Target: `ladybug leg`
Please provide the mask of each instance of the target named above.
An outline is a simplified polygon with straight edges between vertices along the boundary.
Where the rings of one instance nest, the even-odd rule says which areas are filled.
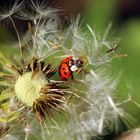
[[[73,75],[72,73],[71,77],[72,81],[77,83],[82,82],[80,80],[76,79]]]
[[[72,72],[71,77],[71,79],[74,80],[75,79]]]
[[[73,72],[71,75],[71,78],[73,82],[77,82],[77,79],[73,76]]]
[[[81,73],[83,70],[84,69],[80,69],[76,71],[77,73]]]
[[[74,82],[78,82],[78,78],[77,80],[73,75],[73,73],[71,74],[71,78]]]
[[[86,70],[82,68],[76,71],[78,74],[82,72],[84,72],[86,74],[90,73]]]

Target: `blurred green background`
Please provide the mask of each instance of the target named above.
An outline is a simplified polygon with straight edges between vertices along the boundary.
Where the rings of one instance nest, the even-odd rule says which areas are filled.
[[[128,94],[130,93],[135,101],[140,104],[140,10],[139,12],[140,6],[140,2],[137,0],[88,0],[90,1],[82,0],[83,1],[78,0],[77,2],[68,0],[64,1],[62,0],[58,0],[57,2],[54,0],[54,4],[56,2],[56,7],[58,6],[64,8],[65,10],[59,13],[61,19],[66,27],[69,23],[69,17],[74,14],[76,15],[80,11],[85,24],[83,26],[87,23],[94,29],[96,33],[103,34],[110,23],[112,23],[112,27],[110,31],[109,38],[119,38],[120,40],[118,47],[117,54],[127,54],[127,57],[114,58],[112,69],[112,74],[116,75],[121,72],[120,81],[118,87],[117,98],[122,101],[128,98]],[[12,42],[16,42],[16,36],[10,21],[7,25],[6,22],[2,22],[0,29],[0,52],[4,53],[7,56],[15,56],[13,55],[20,52],[15,46],[11,46]],[[125,110],[131,114],[135,118],[136,122],[134,123],[134,127],[139,127],[140,123],[140,108],[135,104],[131,102],[127,102],[129,103],[123,105]],[[26,30],[26,22],[22,22],[15,19],[15,23],[17,24],[21,23],[19,28],[21,27],[20,33],[23,35]]]
[[[89,9],[86,14],[88,23],[94,28],[97,33],[104,33],[104,32],[107,27],[109,23],[112,23],[112,27],[110,33],[112,38],[119,37],[120,41],[118,45],[118,50],[120,54],[125,54],[128,56],[120,58],[115,58],[113,62],[112,69],[112,73],[116,74],[117,73],[121,72],[121,75],[118,87],[118,91],[117,96],[121,101],[128,98],[128,94],[131,94],[132,98],[135,101],[140,104],[140,2],[136,0],[112,0],[96,0],[91,2],[92,3]],[[140,106],[135,104],[135,103],[129,102],[123,105],[124,109],[128,112],[133,116],[135,120],[134,127],[139,127],[140,125]]]

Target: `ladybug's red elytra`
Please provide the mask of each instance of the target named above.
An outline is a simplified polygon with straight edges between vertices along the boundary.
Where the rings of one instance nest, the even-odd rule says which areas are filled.
[[[61,79],[61,80],[66,81],[71,77],[73,80],[73,72],[79,70],[77,69],[83,66],[83,61],[80,59],[74,59],[73,56],[69,56],[65,58],[61,61],[61,62],[59,66],[58,73],[59,71],[59,75]]]

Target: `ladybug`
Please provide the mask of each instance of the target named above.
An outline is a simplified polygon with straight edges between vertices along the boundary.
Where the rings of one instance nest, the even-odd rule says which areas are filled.
[[[73,73],[74,71],[78,71],[78,67],[79,68],[83,66],[83,61],[80,59],[74,59],[73,56],[69,56],[65,58],[61,61],[61,62],[59,66],[58,73],[59,71],[59,75],[61,79],[61,80],[66,81],[71,77],[73,80],[74,76],[73,78]]]

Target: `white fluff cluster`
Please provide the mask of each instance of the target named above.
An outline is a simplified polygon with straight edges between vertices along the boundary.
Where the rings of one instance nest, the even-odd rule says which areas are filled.
[[[70,27],[70,30],[73,35],[72,36],[72,45],[71,49],[73,49],[73,53],[75,51],[74,55],[78,56],[82,55],[81,54],[83,50],[84,55],[86,55],[88,63],[86,67],[91,66],[91,68],[89,68],[89,72],[82,80],[84,84],[83,85],[83,89],[80,85],[80,87],[74,86],[73,89],[77,92],[79,96],[84,93],[83,97],[79,97],[79,101],[75,104],[74,104],[69,107],[70,117],[71,118],[69,123],[68,124],[67,129],[65,126],[66,133],[68,133],[70,137],[66,137],[65,139],[68,139],[76,137],[76,139],[80,140],[84,140],[89,139],[92,137],[96,138],[115,130],[118,131],[119,127],[119,121],[120,117],[125,117],[123,109],[118,107],[117,105],[117,101],[114,100],[116,92],[116,87],[118,83],[118,78],[111,78],[109,74],[111,73],[110,68],[108,64],[109,63],[111,64],[112,57],[110,54],[106,53],[107,50],[111,48],[115,45],[117,41],[111,43],[111,41],[106,40],[108,29],[105,33],[104,38],[103,40],[100,35],[99,39],[88,24],[87,26],[91,34],[91,36],[86,36],[88,35],[82,33],[79,29],[78,23],[75,24]]]

